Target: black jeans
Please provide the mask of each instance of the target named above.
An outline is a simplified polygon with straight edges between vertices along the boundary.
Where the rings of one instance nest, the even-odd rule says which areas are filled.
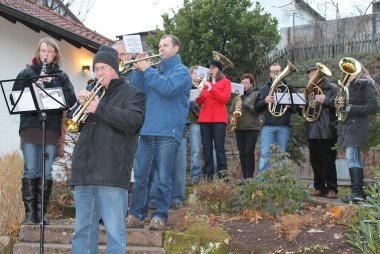
[[[255,171],[255,148],[257,140],[259,134],[259,130],[236,130],[235,134],[237,145],[239,152],[240,163],[242,172],[243,178],[252,178]]]
[[[325,192],[329,190],[333,190],[337,193],[337,175],[335,162],[337,154],[337,150],[332,148],[336,144],[336,139],[308,139],[309,147],[310,162],[313,169],[314,175],[314,188]]]
[[[212,180],[215,172],[214,168],[213,153],[213,148],[215,148],[217,164],[217,173],[223,170],[227,170],[227,162],[224,144],[225,144],[226,123],[201,123],[200,125],[201,129],[201,133],[203,149],[204,161],[204,165],[203,169],[207,180]]]

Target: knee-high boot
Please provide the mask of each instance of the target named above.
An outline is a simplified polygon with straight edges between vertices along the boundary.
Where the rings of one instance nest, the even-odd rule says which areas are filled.
[[[51,193],[52,188],[53,180],[45,180],[44,189],[44,210],[43,208],[44,215],[45,215],[46,215],[47,207],[49,202],[49,198]],[[37,204],[37,219],[40,223],[41,220],[42,202],[42,180],[40,177],[38,180],[38,185]],[[46,216],[44,216],[44,220],[44,224],[49,224],[49,222],[46,217]]]
[[[36,178],[30,179],[26,178],[22,178],[22,194],[25,210],[25,220],[21,223],[27,225],[36,224],[37,222],[36,208],[37,196],[37,189],[38,179]]]
[[[354,203],[359,203],[364,201],[365,199],[365,195],[363,189],[363,185],[364,177],[363,168],[349,168],[349,170],[351,181],[351,189],[352,187],[351,195],[346,197],[342,198],[342,202],[348,203],[351,201]]]

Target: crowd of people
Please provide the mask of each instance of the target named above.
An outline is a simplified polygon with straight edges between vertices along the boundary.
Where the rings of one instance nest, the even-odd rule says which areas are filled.
[[[93,58],[94,81],[101,84],[104,94],[87,101],[92,92],[90,88],[81,90],[76,96],[69,78],[59,67],[61,56],[57,43],[52,38],[43,38],[38,44],[31,66],[21,71],[13,87],[13,91],[21,90],[25,87],[61,87],[69,107],[87,104],[83,112],[88,118],[81,128],[79,137],[72,155],[72,171],[70,183],[74,190],[74,198],[76,210],[75,233],[72,241],[73,253],[97,253],[99,233],[98,228],[100,219],[104,223],[107,234],[107,253],[126,253],[126,228],[144,228],[149,209],[153,209],[148,230],[163,230],[168,219],[168,209],[182,207],[185,199],[187,140],[190,144],[190,174],[192,183],[197,184],[202,180],[210,182],[217,178],[225,179],[228,168],[225,146],[225,139],[229,124],[234,133],[239,154],[241,174],[243,178],[253,178],[269,169],[273,146],[277,145],[282,155],[287,152],[292,133],[292,116],[307,108],[311,102],[306,101],[304,105],[280,104],[273,94],[273,86],[280,84],[275,92],[286,92],[287,86],[281,66],[275,62],[269,68],[269,80],[259,88],[252,73],[245,73],[239,78],[244,92],[233,98],[228,109],[231,93],[231,80],[224,74],[225,66],[219,58],[208,61],[208,75],[202,78],[197,74],[198,66],[186,67],[182,62],[180,54],[180,41],[176,36],[168,34],[161,37],[159,43],[160,62],[158,68],[153,67],[150,61],[141,54],[135,55],[134,70],[121,68],[119,63],[132,60],[132,54],[126,52],[123,41],[116,42],[113,47],[101,46]],[[344,147],[352,185],[352,194],[342,199],[343,202],[361,202],[366,198],[363,189],[363,164],[360,158],[361,148],[368,143],[369,115],[376,112],[377,100],[374,82],[363,65],[359,62],[360,68],[345,81],[349,84],[349,104],[344,108],[347,118],[338,125],[335,102],[338,92],[337,86],[331,83],[326,76],[314,80],[319,69],[316,64],[306,71],[311,84],[321,90],[322,94],[316,95],[313,102],[321,106],[320,115],[312,121],[305,121],[305,129],[314,177],[314,189],[309,195],[336,199],[338,190],[335,162],[337,154],[335,146]],[[57,153],[57,147],[63,114],[61,110],[47,111],[46,122],[46,153],[41,157],[42,143],[41,116],[33,111],[20,114],[20,138],[24,161],[24,174],[22,180],[22,195],[25,208],[25,219],[22,224],[35,224],[47,218],[41,218],[41,202],[45,210],[48,204],[52,186],[52,165]],[[42,72],[56,75],[37,80],[30,86],[24,76],[40,76]],[[260,142],[260,154],[257,171],[255,165],[255,149],[258,138]],[[133,170],[134,183],[131,202],[127,199]],[[198,93],[193,100],[189,100],[192,89]],[[45,176],[41,175],[41,163],[45,165]],[[45,181],[43,190],[40,181]]]

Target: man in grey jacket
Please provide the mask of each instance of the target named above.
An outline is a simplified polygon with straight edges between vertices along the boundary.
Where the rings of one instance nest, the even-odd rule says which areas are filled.
[[[102,46],[94,58],[94,71],[96,76],[105,90],[104,96],[100,100],[97,96],[91,101],[83,112],[89,115],[83,127],[72,156],[72,175],[70,184],[74,186],[74,197],[76,212],[75,232],[72,242],[72,249],[74,254],[89,253],[98,253],[99,219],[102,218],[106,229],[107,237],[107,254],[125,254],[126,248],[126,230],[124,221],[128,205],[128,189],[130,184],[131,172],[134,159],[139,131],[144,119],[145,109],[145,96],[142,91],[132,86],[126,85],[124,78],[118,76],[119,59],[117,51],[110,47]],[[86,90],[81,90],[78,97],[79,103],[83,104],[91,93]]]

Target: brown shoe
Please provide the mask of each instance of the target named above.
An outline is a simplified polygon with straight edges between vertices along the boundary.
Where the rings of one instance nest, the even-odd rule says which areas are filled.
[[[136,217],[132,215],[128,215],[125,221],[126,227],[127,228],[144,228],[144,221],[141,221]]]
[[[321,197],[325,197],[326,195],[324,192],[318,189],[314,190],[314,191],[310,193],[310,196]]]
[[[335,191],[333,190],[329,190],[327,194],[326,193],[326,198],[331,199],[337,199],[337,196]]]

